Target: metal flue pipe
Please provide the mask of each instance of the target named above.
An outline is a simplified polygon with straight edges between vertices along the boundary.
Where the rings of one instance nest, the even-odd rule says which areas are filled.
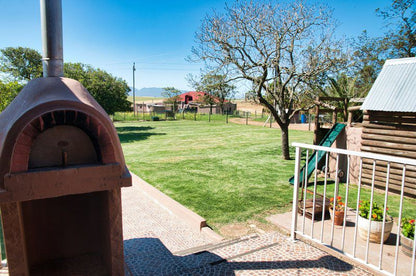
[[[43,56],[42,60],[43,66],[43,77],[63,77],[63,52],[62,19],[62,4],[61,0],[40,0],[41,18],[42,45],[43,51]]]

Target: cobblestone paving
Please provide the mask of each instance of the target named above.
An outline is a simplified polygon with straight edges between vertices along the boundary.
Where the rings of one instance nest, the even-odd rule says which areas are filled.
[[[364,271],[300,241],[293,242],[286,236],[276,232],[244,237],[236,241],[227,241],[215,244],[209,238],[194,232],[188,226],[143,194],[134,186],[123,190],[123,216],[125,259],[128,274],[133,275],[284,275],[370,275]],[[174,254],[171,252],[177,252],[199,246],[206,246],[205,250],[192,254]]]
[[[125,242],[134,239],[158,238],[168,250],[174,252],[190,248],[213,243],[215,241],[191,229],[188,224],[182,221],[145,194],[133,183],[133,187],[123,188],[122,192],[123,232]]]
[[[201,252],[184,256],[175,256],[157,239],[140,239],[136,242],[133,240],[125,243],[126,251],[126,261],[132,275],[259,275],[370,275],[364,271],[340,260],[302,242],[292,242],[288,237],[276,232],[244,238],[239,242],[231,244],[226,244]]]

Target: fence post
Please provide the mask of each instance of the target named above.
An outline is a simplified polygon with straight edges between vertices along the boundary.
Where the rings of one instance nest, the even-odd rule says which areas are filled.
[[[248,112],[246,112],[246,125],[248,125]]]
[[[294,182],[293,200],[292,211],[292,218],[291,235],[291,239],[294,240],[296,239],[295,230],[296,232],[297,222],[297,213],[298,203],[299,183],[300,169],[301,155],[301,151],[300,147],[296,146],[295,161]]]
[[[226,113],[226,122],[228,125],[228,110]]]

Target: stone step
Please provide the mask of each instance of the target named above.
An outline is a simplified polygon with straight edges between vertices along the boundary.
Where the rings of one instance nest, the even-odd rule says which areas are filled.
[[[217,267],[221,267],[223,263],[226,263],[234,259],[240,258],[245,255],[254,254],[258,252],[277,245],[274,239],[266,235],[262,236],[254,235],[243,237],[243,238],[227,241],[212,245],[205,246],[202,251],[201,251],[186,255],[193,250],[199,250],[203,248],[200,247],[191,249],[187,252],[178,252],[183,255],[179,260],[185,269],[176,275],[186,275],[189,273],[192,275],[197,275],[203,271],[211,271]]]
[[[241,238],[229,240],[226,240],[221,242],[208,244],[191,248],[185,250],[174,252],[173,254],[177,256],[184,256],[192,254],[199,253],[205,251],[209,251],[225,247],[245,241],[250,240],[248,239],[258,238],[258,235],[254,234],[255,235],[246,236]]]

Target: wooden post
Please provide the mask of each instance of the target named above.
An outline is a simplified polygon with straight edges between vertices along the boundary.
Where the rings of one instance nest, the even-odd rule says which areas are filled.
[[[226,111],[226,122],[228,125],[228,111]]]
[[[145,105],[143,101],[142,109],[143,121],[145,121],[144,112]]]
[[[346,98],[344,100],[344,108],[343,112],[344,118],[344,122],[347,122],[349,120],[348,115],[348,108],[349,100],[350,99]]]
[[[318,136],[320,131],[319,114],[319,108],[318,104],[315,108],[315,121],[314,138],[314,142],[313,140],[314,145],[317,145],[319,141],[318,140]],[[317,101],[319,102],[319,97],[317,97],[316,100]]]
[[[246,125],[248,125],[248,112],[246,112]]]

